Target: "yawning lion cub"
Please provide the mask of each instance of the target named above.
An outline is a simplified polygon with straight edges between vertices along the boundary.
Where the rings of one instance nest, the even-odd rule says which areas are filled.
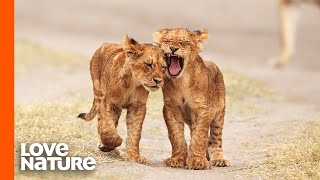
[[[183,167],[185,166],[189,169],[209,169],[211,165],[218,166],[229,166],[229,162],[224,157],[222,147],[222,131],[224,122],[225,110],[225,87],[222,74],[216,65],[211,62],[204,62],[202,58],[197,54],[200,52],[200,45],[208,36],[207,30],[195,31],[190,31],[184,28],[178,28],[174,29],[163,29],[154,33],[154,41],[159,44],[166,56],[168,78],[165,78],[165,82],[163,87],[164,105],[163,112],[169,135],[172,146],[172,157],[166,160],[167,165],[173,167]],[[191,133],[191,142],[188,150],[184,135],[184,122],[189,126]],[[211,163],[207,160],[206,151]],[[210,128],[210,136],[208,136]]]

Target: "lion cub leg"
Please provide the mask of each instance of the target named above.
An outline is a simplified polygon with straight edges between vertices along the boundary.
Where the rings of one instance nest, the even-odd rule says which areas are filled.
[[[211,167],[210,163],[209,162],[206,157],[206,150],[208,142],[208,135],[210,123],[210,119],[212,119],[212,111],[203,109],[201,110],[195,111],[200,113],[196,116],[197,118],[195,122],[194,119],[192,123],[191,134],[192,134],[191,138],[191,142],[189,148],[188,156],[186,160],[186,168],[191,169],[195,169],[199,170],[206,169],[210,169]]]
[[[134,105],[129,107],[127,113],[126,120],[127,126],[127,130],[126,151],[126,155],[128,160],[137,162],[142,164],[146,164],[148,160],[144,157],[140,155],[139,144],[141,137],[142,127],[146,112],[146,104],[140,104],[138,105]]]
[[[98,131],[100,140],[99,141],[99,149],[102,151],[107,152],[113,150],[117,147],[121,145],[122,141],[122,139],[117,133],[117,126],[121,113],[121,109],[118,108],[110,104],[106,105],[107,104],[103,103],[100,108],[98,122]]]
[[[210,162],[212,166],[216,166],[221,167],[230,166],[229,161],[224,158],[224,155],[222,147],[222,132],[223,128],[225,111],[224,110],[222,111],[218,111],[210,125],[210,134],[208,144],[207,152],[210,159]]]
[[[184,122],[182,113],[180,109],[178,107],[180,106],[170,106],[169,104],[165,104],[164,107],[163,112],[165,121],[168,129],[168,133],[169,137],[172,147],[172,157],[165,160],[165,162],[167,166],[176,168],[180,167],[180,168],[185,166],[185,164],[187,153],[187,145],[184,136]]]

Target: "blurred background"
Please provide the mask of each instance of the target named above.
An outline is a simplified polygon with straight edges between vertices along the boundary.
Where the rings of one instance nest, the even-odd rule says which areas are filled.
[[[93,156],[98,161],[97,170],[91,173],[62,173],[57,179],[80,178],[97,179],[182,179],[208,179],[212,177],[224,179],[245,179],[249,176],[277,179],[281,176],[290,179],[320,178],[320,122],[320,72],[320,12],[319,7],[305,4],[300,5],[300,18],[297,29],[297,49],[294,61],[285,68],[275,69],[272,62],[280,53],[279,32],[278,0],[164,0],[158,1],[140,0],[15,0],[15,129],[16,157],[21,142],[64,142],[69,145],[72,156]],[[150,160],[150,167],[124,161],[125,143],[118,148],[119,153],[101,153],[96,146],[96,121],[87,123],[75,118],[79,113],[90,111],[93,96],[91,79],[89,72],[89,63],[94,52],[104,42],[121,42],[124,35],[128,34],[139,42],[149,43],[153,41],[152,34],[157,28],[173,28],[184,27],[194,30],[208,28],[210,37],[203,45],[202,57],[207,60],[212,60],[221,68],[224,75],[227,89],[227,111],[223,136],[225,153],[231,163],[231,167],[214,169],[209,171],[190,171],[165,167],[162,161],[171,155],[171,146],[167,137],[167,131],[162,115],[162,92],[151,93],[148,102],[147,113],[140,145],[142,154]],[[18,159],[16,159],[16,178],[23,179],[29,177],[48,178],[48,172],[40,174],[29,172],[19,172]],[[126,132],[124,114],[119,124],[119,133],[125,140]],[[187,141],[191,137],[186,129]]]
[[[54,1],[34,0],[16,0],[15,5],[15,39],[24,38],[39,42],[51,47],[75,52],[90,56],[104,42],[120,42],[126,33],[141,42],[152,42],[152,32],[158,28],[185,27],[194,30],[205,28],[209,29],[210,39],[205,43],[203,52],[205,58],[212,59],[221,67],[231,69],[236,69],[268,83],[282,91],[291,91],[311,101],[320,102],[320,85],[313,82],[320,82],[319,70],[320,66],[319,54],[320,48],[320,12],[318,6],[302,5],[301,7],[297,41],[297,54],[292,64],[280,71],[272,69],[271,60],[279,55],[278,0],[267,0],[263,1],[251,0],[242,0],[238,1],[228,0],[197,1],[183,0],[167,0],[155,1],[139,0],[135,1],[123,0],[112,1],[98,0],[91,1],[83,0]]]

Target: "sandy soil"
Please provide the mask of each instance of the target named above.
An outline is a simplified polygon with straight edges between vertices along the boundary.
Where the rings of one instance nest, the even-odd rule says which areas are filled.
[[[42,43],[50,47],[65,51],[71,51],[90,56],[101,43],[107,41],[120,41],[123,35],[128,34],[142,42],[149,42],[153,40],[151,34],[157,27],[187,27],[193,29],[208,28],[210,33],[211,37],[204,46],[203,55],[206,59],[213,59],[224,70],[233,70],[247,75],[251,78],[260,80],[275,89],[281,94],[288,94],[301,100],[297,101],[281,101],[265,100],[257,102],[264,108],[263,113],[252,116],[242,116],[237,113],[227,112],[224,134],[224,147],[226,155],[230,159],[232,166],[228,168],[215,168],[209,171],[192,171],[168,168],[162,164],[162,160],[170,155],[170,146],[166,133],[164,121],[153,122],[147,118],[145,124],[145,133],[151,132],[155,128],[160,128],[158,133],[151,135],[145,135],[141,141],[142,151],[151,161],[151,166],[144,166],[133,163],[126,163],[126,171],[122,171],[124,162],[115,162],[110,165],[100,164],[97,168],[103,172],[120,174],[120,177],[150,179],[208,179],[213,177],[217,179],[241,179],[242,175],[236,169],[244,167],[265,158],[267,153],[264,144],[271,139],[281,141],[281,137],[289,135],[288,128],[305,121],[319,118],[319,112],[314,111],[314,105],[320,105],[320,75],[319,71],[320,65],[318,56],[320,48],[320,13],[315,7],[303,6],[298,39],[298,53],[293,64],[285,69],[279,70],[273,69],[268,62],[270,58],[275,57],[278,51],[278,42],[276,0],[264,1],[246,0],[238,1],[226,0],[204,1],[185,1],[181,0],[173,1],[165,0],[157,2],[144,0],[140,1],[105,1],[101,0],[91,1],[76,0],[60,1],[28,0],[30,1],[16,0],[15,5],[15,36],[17,40],[22,38]],[[91,84],[88,70],[84,68],[71,75],[63,72],[57,74],[58,69],[41,69],[35,65],[33,74],[23,77],[16,77],[15,82],[15,104],[28,104],[38,101],[53,100],[68,93],[71,89],[81,92],[83,96],[91,97]],[[284,132],[275,135],[275,131],[280,131],[285,128]],[[122,154],[125,148],[121,146],[119,149]]]

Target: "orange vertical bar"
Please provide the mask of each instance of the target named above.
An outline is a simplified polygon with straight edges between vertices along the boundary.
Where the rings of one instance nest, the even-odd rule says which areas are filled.
[[[1,96],[0,100],[1,104],[0,111],[1,111],[0,126],[1,127],[0,134],[1,143],[0,148],[0,177],[5,177],[0,179],[14,179],[14,0],[1,0],[0,3],[0,68],[0,80],[1,88],[0,86]]]

